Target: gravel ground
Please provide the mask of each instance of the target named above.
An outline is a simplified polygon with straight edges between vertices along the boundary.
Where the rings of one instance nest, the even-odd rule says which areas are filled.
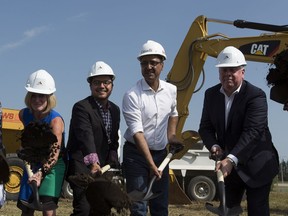
[[[193,215],[198,216],[212,216],[213,214],[209,212],[209,211],[205,209],[205,202],[194,202],[190,205],[169,205],[169,216],[189,216]],[[288,216],[288,208],[287,204],[288,202],[288,194],[287,190],[283,191],[276,190],[272,192],[271,191],[270,200],[271,216]],[[8,201],[0,210],[0,216],[17,216],[22,215],[20,211],[16,206],[16,201]],[[72,209],[72,205],[71,200],[67,199],[61,199],[59,203],[59,207],[57,210],[57,215],[66,216],[70,216]],[[244,212],[241,216],[247,216],[246,209],[246,204],[244,200],[242,205]],[[218,207],[220,202],[214,201],[216,202],[211,202],[214,206]],[[42,216],[41,212],[36,212],[34,216]],[[114,214],[116,215],[120,215],[124,216],[128,214]]]

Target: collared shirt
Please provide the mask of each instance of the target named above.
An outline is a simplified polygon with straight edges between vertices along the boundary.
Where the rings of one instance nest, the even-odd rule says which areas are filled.
[[[224,93],[225,99],[225,128],[226,130],[228,118],[231,107],[234,99],[235,95],[239,93],[242,83],[241,84],[230,96],[227,96],[227,95],[224,90],[222,86],[220,89],[220,91],[223,95]]]
[[[160,80],[158,89],[156,92],[148,85],[144,79],[142,79],[137,82],[135,86],[125,93],[123,98],[122,111],[128,127],[124,135],[124,138],[131,143],[135,143],[133,137],[137,132],[143,132],[148,145],[150,150],[160,150],[164,149],[168,142],[167,133],[168,121],[169,117],[174,116],[178,116],[177,107],[176,108],[177,102],[176,100],[177,92],[176,86],[173,85],[164,81]]]
[[[107,134],[108,140],[108,144],[112,143],[111,142],[110,135],[111,135],[112,127],[112,121],[111,114],[109,108],[109,103],[107,104],[107,108],[103,107],[102,103],[101,105],[96,99],[95,101],[97,105],[98,105],[105,128]]]
[[[224,94],[225,98],[225,128],[226,130],[228,118],[231,107],[234,100],[235,95],[239,93],[240,89],[241,89],[242,83],[241,84],[230,96],[231,97],[227,96],[227,95],[224,90],[222,86],[220,89],[220,92]],[[231,158],[235,163],[237,166],[238,160],[239,159],[235,156],[231,154],[230,153],[227,157]]]

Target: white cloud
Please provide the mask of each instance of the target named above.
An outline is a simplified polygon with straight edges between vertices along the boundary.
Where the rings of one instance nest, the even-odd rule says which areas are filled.
[[[39,27],[36,27],[32,29],[28,30],[23,33],[24,36],[20,39],[18,41],[7,43],[9,44],[5,44],[0,47],[0,53],[4,53],[2,52],[9,50],[14,49],[21,46],[25,44],[34,38],[38,36],[44,32],[45,32],[49,30],[49,27],[47,26],[43,26]]]
[[[46,26],[42,26],[40,27],[36,27],[30,30],[24,32],[24,35],[26,39],[32,38],[37,36],[42,33],[46,31],[48,31],[49,28]]]

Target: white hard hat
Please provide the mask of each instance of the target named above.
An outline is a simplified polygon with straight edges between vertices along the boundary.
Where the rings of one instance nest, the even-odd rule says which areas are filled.
[[[137,58],[139,60],[142,56],[149,55],[159,55],[165,58],[163,59],[165,60],[167,59],[165,51],[162,45],[152,40],[148,40],[145,44],[143,44],[141,51]]]
[[[109,65],[102,61],[98,61],[94,64],[93,64],[88,74],[87,80],[89,83],[89,80],[91,77],[103,75],[107,75],[112,76],[112,80],[116,79],[115,78],[115,75],[112,69]]]
[[[29,77],[26,83],[26,87],[25,85],[26,90],[33,93],[46,94],[51,94],[55,92],[56,90],[55,83],[53,77],[46,71],[41,69],[32,73]]]
[[[232,46],[228,46],[221,51],[218,56],[217,59],[216,67],[234,67],[243,66],[247,65],[245,58],[242,52],[238,49]]]

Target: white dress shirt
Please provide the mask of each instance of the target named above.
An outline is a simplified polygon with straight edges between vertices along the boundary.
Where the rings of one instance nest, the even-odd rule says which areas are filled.
[[[136,84],[136,85],[126,92],[123,98],[122,110],[126,123],[128,127],[123,137],[129,142],[134,143],[133,135],[139,132],[143,132],[148,145],[150,150],[161,150],[165,148],[168,142],[167,134],[168,120],[170,116],[178,116],[177,107],[177,100],[176,102],[177,91],[176,86],[161,80],[160,81],[158,90],[156,92],[148,85],[144,79],[140,79]]]

